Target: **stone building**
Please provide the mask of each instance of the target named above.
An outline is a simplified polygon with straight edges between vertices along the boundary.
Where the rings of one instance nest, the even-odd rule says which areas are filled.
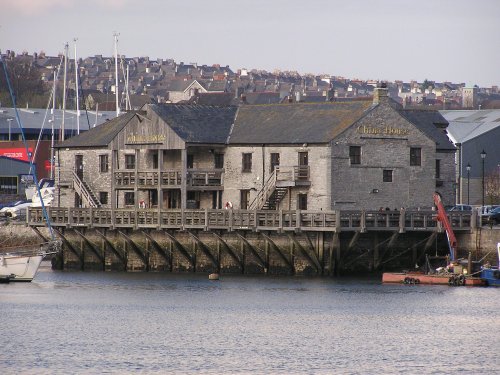
[[[58,202],[60,206],[101,206],[113,208],[136,207],[165,209],[172,208],[221,208],[227,204],[235,209],[305,209],[309,210],[398,208],[403,207],[431,207],[433,191],[439,191],[446,202],[454,202],[454,150],[445,133],[448,122],[436,111],[407,111],[387,97],[387,88],[377,88],[373,101],[274,104],[257,106],[223,107],[192,105],[147,105],[143,111],[130,112],[58,145],[59,169],[56,173],[60,189]]]

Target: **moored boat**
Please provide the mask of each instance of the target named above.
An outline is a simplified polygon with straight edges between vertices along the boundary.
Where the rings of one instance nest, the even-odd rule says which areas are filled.
[[[429,274],[414,272],[402,272],[400,273],[384,273],[382,279],[383,283],[419,284],[436,285],[444,285],[459,286],[463,285],[468,286],[481,286],[485,285],[485,281],[482,278],[448,273],[440,274]]]
[[[497,254],[498,258],[497,259],[498,263],[497,267],[492,267],[488,264],[482,267],[481,273],[481,277],[484,281],[486,285],[491,286],[495,286],[500,287],[500,242],[498,243],[497,244]]]
[[[56,253],[59,245],[57,241],[50,241],[39,245],[39,248],[27,249],[26,247],[7,252],[0,253],[0,278],[3,282],[18,281],[30,282],[35,276],[44,257],[50,254]]]
[[[449,254],[446,258],[446,265],[433,269],[430,265],[428,258],[426,260],[426,272],[414,272],[410,271],[395,273],[388,272],[383,274],[382,279],[382,283],[424,284],[437,285],[464,286],[477,286],[488,285],[483,277],[478,277],[483,271],[477,270],[478,262],[472,262],[470,252],[468,260],[456,259],[457,247],[457,241],[453,231],[439,194],[435,193],[433,197],[437,211],[436,220],[444,227],[448,242],[449,248]]]

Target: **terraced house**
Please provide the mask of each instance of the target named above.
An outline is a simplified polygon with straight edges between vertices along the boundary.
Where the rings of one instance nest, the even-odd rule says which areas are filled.
[[[436,111],[405,110],[387,96],[387,88],[376,88],[373,101],[339,101],[335,102],[229,106],[225,107],[169,104],[147,105],[140,111],[130,112],[57,145],[58,169],[56,176],[59,187],[58,204],[65,207],[88,207],[166,209],[213,208],[307,210],[363,209],[432,207],[432,192],[440,191],[445,202],[454,202],[455,167],[454,162],[455,148],[446,135],[447,121]]]

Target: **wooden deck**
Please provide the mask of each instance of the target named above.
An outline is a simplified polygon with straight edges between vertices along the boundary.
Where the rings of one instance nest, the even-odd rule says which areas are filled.
[[[66,208],[48,207],[48,215],[54,227],[68,227],[104,228],[111,229],[119,228],[140,229],[170,229],[185,230],[190,229],[213,230],[224,230],[275,231],[279,232],[288,231],[310,231],[331,232],[354,231],[358,232],[377,231],[392,231],[401,233],[414,231],[441,232],[442,229],[435,220],[436,211],[403,210],[399,211],[278,211],[195,209],[184,210],[134,209],[76,208]],[[470,231],[475,225],[475,217],[469,213],[450,213],[449,218],[455,231]],[[27,225],[35,227],[44,226],[45,222],[41,208],[29,208],[27,216]]]

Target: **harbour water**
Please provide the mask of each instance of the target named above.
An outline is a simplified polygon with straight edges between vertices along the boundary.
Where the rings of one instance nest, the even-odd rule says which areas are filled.
[[[2,348],[0,352],[0,374],[146,373],[201,374],[433,374],[499,374],[500,289],[436,286],[382,285],[378,278],[323,278],[223,276],[219,281],[209,281],[207,275],[151,273],[57,272],[44,265],[32,283],[0,284],[0,304]]]

